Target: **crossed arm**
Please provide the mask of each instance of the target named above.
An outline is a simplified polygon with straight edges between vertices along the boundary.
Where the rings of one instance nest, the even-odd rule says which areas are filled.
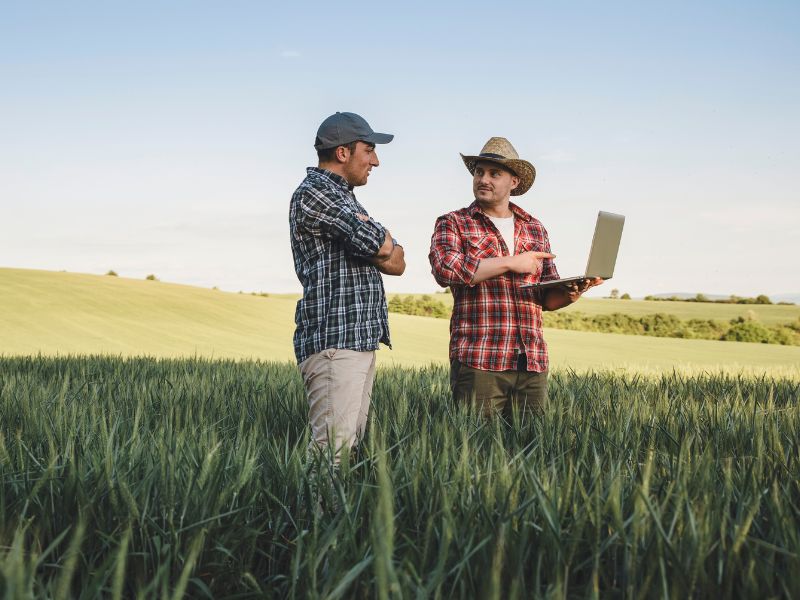
[[[392,237],[387,229],[383,245],[375,256],[367,260],[376,266],[379,271],[387,275],[402,275],[405,269],[404,251],[403,247],[399,245],[395,245]],[[358,215],[361,220],[365,215]]]
[[[353,212],[324,193],[309,190],[301,199],[298,211],[303,215],[308,227],[340,241],[350,255],[374,264],[379,271],[388,275],[401,275],[405,269],[404,251],[402,247],[394,244],[390,231],[364,214]]]

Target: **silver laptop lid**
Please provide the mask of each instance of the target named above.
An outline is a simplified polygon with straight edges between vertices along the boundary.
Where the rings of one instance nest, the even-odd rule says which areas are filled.
[[[598,215],[585,275],[587,277],[598,277],[609,280],[613,275],[620,242],[625,219],[623,215],[600,211]]]

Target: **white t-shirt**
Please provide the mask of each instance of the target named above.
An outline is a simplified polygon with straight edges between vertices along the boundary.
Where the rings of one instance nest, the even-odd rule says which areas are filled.
[[[492,217],[487,215],[492,222],[497,228],[505,243],[509,251],[509,255],[515,255],[514,238],[514,218],[513,216],[505,218]],[[519,332],[517,333],[517,344],[519,349],[522,349],[522,345]]]
[[[488,216],[491,221],[496,227],[500,233],[509,251],[509,255],[515,255],[514,234],[514,216],[503,218]]]

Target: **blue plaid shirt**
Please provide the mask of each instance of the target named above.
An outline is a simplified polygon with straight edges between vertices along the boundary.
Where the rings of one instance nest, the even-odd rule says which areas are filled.
[[[298,364],[317,352],[330,348],[341,348],[359,351],[377,350],[380,342],[390,346],[387,306],[381,273],[367,259],[374,256],[385,242],[386,229],[375,220],[361,221],[356,214],[367,215],[367,211],[356,199],[346,179],[324,169],[308,167],[306,177],[292,196],[289,215],[291,244],[296,274],[303,287],[303,298],[296,304],[294,346]]]

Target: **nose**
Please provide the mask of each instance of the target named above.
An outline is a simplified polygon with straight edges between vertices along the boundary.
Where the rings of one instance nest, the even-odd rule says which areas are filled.
[[[371,156],[372,157],[370,162],[371,166],[375,167],[379,166],[380,163],[376,152],[374,150]]]

